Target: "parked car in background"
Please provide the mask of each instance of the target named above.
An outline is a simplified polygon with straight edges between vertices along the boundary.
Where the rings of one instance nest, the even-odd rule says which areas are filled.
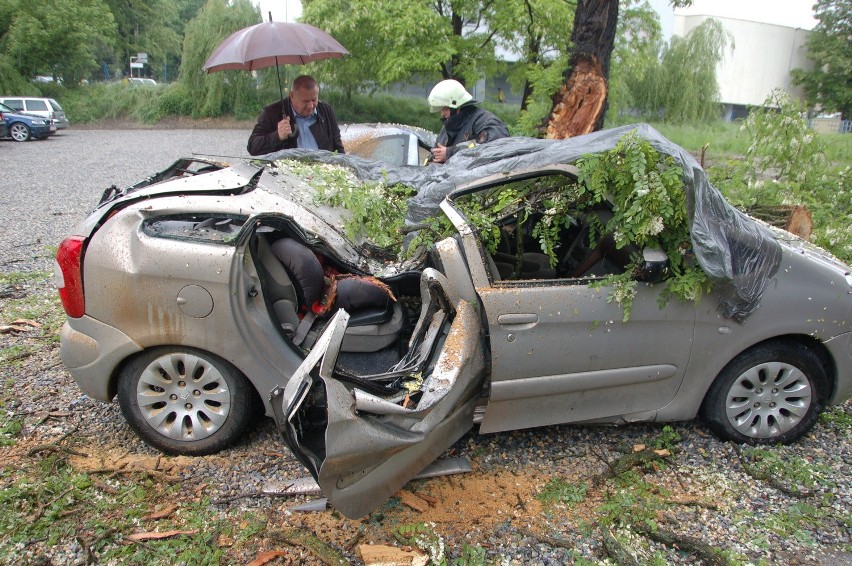
[[[8,129],[7,135],[16,141],[23,142],[32,139],[46,139],[52,132],[51,125],[47,119],[39,116],[24,113],[14,109],[4,104],[0,103],[0,115],[4,121]]]
[[[127,189],[108,188],[97,207],[57,249],[56,281],[67,318],[60,335],[60,358],[86,395],[109,403],[115,396],[130,427],[149,444],[169,454],[207,455],[237,442],[259,411],[273,417],[285,442],[318,482],[330,502],[347,517],[360,517],[379,505],[474,426],[487,433],[573,422],[623,423],[681,421],[702,417],[721,438],[757,444],[789,443],[807,434],[826,405],[845,401],[852,393],[852,277],[849,266],[786,232],[772,229],[733,209],[707,181],[694,158],[646,126],[642,134],[683,163],[683,190],[692,197],[692,257],[711,251],[701,269],[735,266],[734,279],[714,281],[714,290],[697,301],[666,299],[669,257],[654,248],[635,250],[636,266],[588,236],[613,217],[614,204],[606,198],[592,203],[579,196],[577,158],[613,148],[626,128],[563,140],[502,139],[459,152],[447,164],[404,168],[351,155],[292,150],[230,165],[189,157]],[[333,204],[335,195],[401,185],[418,189],[401,212],[429,219],[441,213],[449,232],[408,259],[397,257],[364,236],[348,236],[344,229],[353,211]],[[627,273],[635,291],[630,319],[624,321],[609,276]],[[539,229],[556,230],[555,262],[540,262]],[[556,225],[547,214],[557,201],[571,220]],[[748,307],[740,319],[727,314],[732,305]],[[363,184],[341,184],[356,173]]]
[[[69,127],[69,122],[64,111],[58,102],[54,98],[36,97],[17,97],[5,96],[0,98],[0,102],[14,109],[33,115],[37,115],[50,120],[56,131]]]
[[[434,144],[436,138],[435,134],[422,128],[404,125],[383,123],[356,123],[340,125],[341,137],[346,153],[363,157],[382,160],[395,165],[422,165],[430,155],[430,151]]]
[[[128,79],[131,86],[157,86],[157,82],[153,79],[149,78],[137,77],[132,77]]]

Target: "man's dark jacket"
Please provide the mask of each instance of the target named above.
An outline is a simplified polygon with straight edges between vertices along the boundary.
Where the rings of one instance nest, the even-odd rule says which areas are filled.
[[[247,146],[248,153],[252,155],[263,155],[285,149],[297,148],[297,136],[290,137],[282,141],[278,138],[277,127],[278,122],[286,115],[292,118],[292,125],[296,123],[290,99],[285,98],[267,106],[263,109],[251,134]],[[310,128],[316,140],[319,149],[344,153],[339,129],[333,109],[330,105],[324,102],[319,102],[317,106],[317,120]]]
[[[471,103],[460,107],[458,112],[447,119],[436,139],[436,144],[447,146],[447,160],[460,150],[470,146],[484,143],[509,136],[508,128],[496,115]]]

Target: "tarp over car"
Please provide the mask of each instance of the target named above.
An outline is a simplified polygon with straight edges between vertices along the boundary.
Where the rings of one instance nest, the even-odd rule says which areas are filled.
[[[522,137],[509,137],[461,151],[445,164],[432,164],[425,167],[395,167],[382,162],[322,151],[287,150],[267,155],[265,159],[310,159],[328,163],[348,166],[363,180],[405,184],[416,189],[418,193],[409,199],[406,223],[417,224],[429,217],[440,214],[439,203],[457,187],[485,176],[529,168],[538,168],[556,164],[572,164],[585,155],[604,152],[613,148],[624,135],[634,130],[660,153],[672,156],[683,169],[683,180],[694,254],[720,294],[723,316],[742,322],[757,308],[762,293],[780,265],[781,247],[768,228],[734,208],[709,181],[699,163],[685,150],[672,142],[647,124],[636,124],[596,132],[564,140],[545,140]]]

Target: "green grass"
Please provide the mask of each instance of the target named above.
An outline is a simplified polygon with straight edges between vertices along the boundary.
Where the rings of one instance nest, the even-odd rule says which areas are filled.
[[[747,448],[743,450],[743,457],[748,460],[752,469],[760,476],[772,477],[792,485],[807,489],[820,488],[830,488],[834,486],[834,482],[830,480],[831,469],[826,466],[812,463],[800,457],[795,457],[789,454],[789,450],[783,447],[776,448]]]
[[[142,473],[122,475],[114,478],[101,474],[79,473],[68,464],[63,453],[53,451],[34,454],[29,460],[8,465],[0,471],[0,479],[5,487],[0,493],[0,532],[7,533],[0,541],[0,556],[12,563],[33,563],[38,558],[28,555],[27,547],[35,541],[51,546],[75,539],[98,563],[171,564],[219,564],[227,562],[226,549],[216,544],[220,536],[229,537],[236,548],[243,547],[266,528],[265,522],[250,512],[229,511],[220,513],[211,510],[209,501],[189,499],[174,486],[165,486]],[[156,531],[189,531],[166,539],[132,542],[127,535]],[[176,511],[161,519],[144,519],[164,506],[164,502],[176,502]]]
[[[52,273],[48,272],[15,272],[6,274],[0,274],[0,288],[11,288],[18,291],[22,296],[18,298],[5,298],[0,304],[0,324],[10,324],[19,319],[29,320],[38,323],[39,327],[30,327],[34,335],[52,342],[58,341],[58,331],[64,321],[64,314],[57,294],[53,293],[46,294],[31,288],[36,285],[51,281]],[[4,349],[0,354],[0,360],[7,360],[16,356],[15,347]]]
[[[841,429],[845,429],[848,433],[852,428],[852,411],[848,412],[844,409],[844,405],[839,405],[828,408],[830,409],[820,415],[820,422],[824,424],[836,427]]]

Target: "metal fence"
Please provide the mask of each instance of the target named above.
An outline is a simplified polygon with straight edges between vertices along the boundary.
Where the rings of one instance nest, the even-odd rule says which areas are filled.
[[[839,118],[814,118],[810,120],[810,124],[813,129],[821,133],[852,133],[852,120],[842,120]]]

